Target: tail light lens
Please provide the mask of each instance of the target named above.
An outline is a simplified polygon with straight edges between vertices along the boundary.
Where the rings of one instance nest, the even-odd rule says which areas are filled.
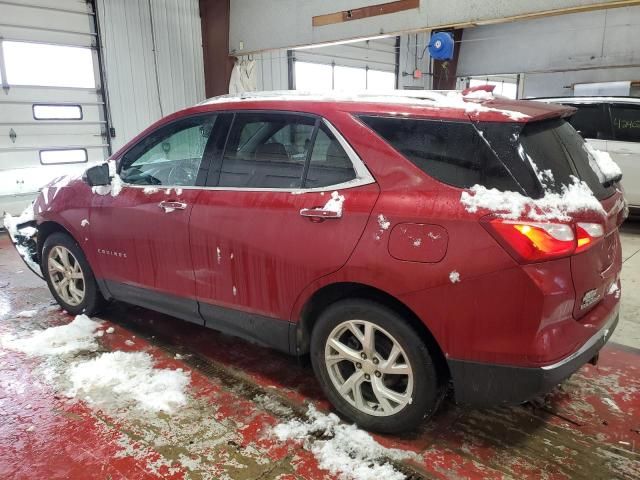
[[[604,235],[604,230],[602,225],[597,223],[576,223],[577,243],[576,253],[587,249],[599,241]]]
[[[586,250],[596,243],[605,234],[602,225],[595,223],[579,223],[575,225],[559,223],[537,222],[519,222],[496,218],[492,218],[483,223],[489,231],[516,259],[524,263],[544,261],[562,257]]]

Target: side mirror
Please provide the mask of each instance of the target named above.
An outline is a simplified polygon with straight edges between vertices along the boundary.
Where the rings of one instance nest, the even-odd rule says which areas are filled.
[[[91,187],[98,186],[105,186],[110,184],[110,180],[109,167],[107,163],[88,168],[83,177],[84,181]]]

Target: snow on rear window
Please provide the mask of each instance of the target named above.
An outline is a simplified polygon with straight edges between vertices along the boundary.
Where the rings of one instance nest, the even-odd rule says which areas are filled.
[[[495,213],[502,218],[515,220],[524,217],[539,221],[550,220],[559,220],[566,221],[571,219],[571,214],[587,211],[592,211],[605,215],[605,211],[588,186],[583,182],[574,177],[571,185],[562,187],[562,193],[546,192],[543,198],[533,199],[516,192],[508,191],[504,192],[478,185],[473,186],[468,192],[462,192],[460,200],[468,212],[475,213],[481,208]]]

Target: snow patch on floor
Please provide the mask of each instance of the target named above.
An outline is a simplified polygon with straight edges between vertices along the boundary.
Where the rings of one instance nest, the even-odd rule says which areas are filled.
[[[561,194],[548,192],[541,199],[534,199],[512,191],[500,191],[494,188],[489,189],[480,185],[475,185],[467,191],[462,192],[460,200],[468,212],[475,213],[480,209],[484,209],[494,212],[502,218],[515,220],[526,217],[538,221],[560,220],[565,221],[571,220],[571,214],[586,211],[592,211],[605,215],[605,211],[586,183],[580,181],[574,177],[574,183],[568,186],[563,186]]]
[[[173,412],[176,407],[186,404],[187,398],[185,391],[190,382],[190,374],[181,370],[160,369],[154,368],[153,357],[146,352],[128,352],[117,351],[102,354],[91,360],[76,363],[67,372],[72,385],[68,393],[69,397],[78,397],[95,406],[124,407],[131,407],[150,412]]]
[[[453,284],[458,283],[461,281],[459,272],[458,272],[455,270],[449,273],[449,279]]]
[[[25,310],[18,312],[15,316],[15,318],[31,318],[38,314],[38,310]]]
[[[304,448],[311,451],[317,459],[320,467],[329,471],[343,480],[400,480],[406,478],[404,474],[395,470],[388,460],[420,459],[418,455],[412,452],[397,449],[385,448],[373,439],[371,435],[353,425],[342,424],[337,416],[331,413],[327,415],[317,411],[313,405],[309,405],[306,421],[295,419],[276,425],[273,429],[273,433],[279,441],[294,440],[303,442]]]
[[[98,345],[95,339],[95,332],[101,324],[84,315],[78,315],[72,322],[66,325],[51,327],[44,330],[32,331],[31,335],[21,338],[17,338],[13,335],[6,335],[0,338],[0,343],[3,347],[22,352],[32,356],[59,355],[71,354],[81,351],[93,351],[97,349]]]

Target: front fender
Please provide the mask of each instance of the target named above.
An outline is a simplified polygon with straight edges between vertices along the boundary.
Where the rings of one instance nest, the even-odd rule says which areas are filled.
[[[33,212],[33,205],[29,205],[19,217],[14,217],[7,213],[4,218],[4,225],[8,233],[12,243],[20,256],[30,270],[43,280],[44,278],[41,266],[38,261],[37,250],[37,237],[38,231]]]

